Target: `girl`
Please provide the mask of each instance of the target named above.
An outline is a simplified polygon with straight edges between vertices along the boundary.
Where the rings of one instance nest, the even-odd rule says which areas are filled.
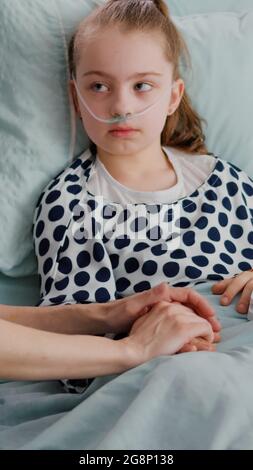
[[[201,282],[222,280],[250,270],[253,256],[252,206],[253,184],[244,172],[207,152],[200,117],[193,109],[179,73],[179,61],[182,56],[188,57],[187,48],[182,37],[171,20],[165,3],[161,0],[109,0],[81,22],[70,44],[71,88],[76,110],[90,139],[90,148],[48,185],[41,196],[36,209],[34,224],[35,247],[41,279],[41,305],[73,303],[107,302],[149,289],[162,280],[180,288]]]

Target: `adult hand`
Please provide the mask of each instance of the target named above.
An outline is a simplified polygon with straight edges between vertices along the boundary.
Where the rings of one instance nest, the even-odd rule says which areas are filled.
[[[205,298],[191,288],[181,287],[171,287],[166,283],[162,283],[150,289],[134,295],[119,300],[113,301],[103,305],[106,318],[105,319],[107,326],[107,332],[116,333],[128,332],[135,320],[145,314],[153,308],[156,303],[163,301],[170,303],[177,302],[191,309],[199,316],[207,320],[211,325],[214,332],[220,332],[221,326],[217,318],[213,308]]]
[[[160,355],[170,355],[179,352],[185,344],[189,343],[195,338],[200,337],[211,343],[214,341],[214,334],[210,322],[194,313],[192,309],[177,302],[170,303],[162,301],[152,307],[149,312],[145,314],[140,318],[136,320],[128,336],[122,340],[128,346],[128,353],[132,358],[132,366],[140,364]]]

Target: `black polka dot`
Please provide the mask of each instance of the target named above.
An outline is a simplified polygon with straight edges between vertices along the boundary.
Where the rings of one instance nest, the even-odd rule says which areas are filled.
[[[118,292],[122,292],[128,288],[131,284],[129,280],[123,277],[119,278],[116,282],[116,288]]]
[[[182,259],[186,257],[187,256],[184,250],[180,249],[178,249],[171,252],[171,258],[174,259]]]
[[[90,266],[89,265],[91,261],[91,257],[88,251],[81,251],[77,257],[77,263],[80,268],[84,268],[88,266]]]
[[[72,212],[77,205],[79,205],[79,200],[77,199],[73,199],[69,204],[69,208],[71,212]],[[76,215],[76,208],[74,212]]]
[[[154,261],[150,260],[145,262],[144,263],[142,269],[143,274],[147,275],[148,276],[154,275],[157,271],[158,267],[157,263]]]
[[[180,268],[178,263],[174,262],[167,262],[163,267],[163,271],[166,277],[172,277],[170,278],[177,276],[177,275],[179,272]]]
[[[201,207],[202,212],[207,213],[214,213],[216,209],[215,208],[214,206],[207,203],[203,203]]]
[[[72,268],[72,263],[69,257],[64,257],[59,260],[58,268],[61,273],[65,274],[69,274],[71,272]]]
[[[209,185],[213,187],[218,187],[222,185],[222,181],[221,180],[216,174],[212,174],[210,178],[208,180]],[[212,190],[213,195],[215,194]],[[215,200],[217,199],[212,199]]]
[[[227,190],[230,197],[231,195],[231,197],[235,196],[238,191],[238,187],[236,183],[234,182],[230,182],[225,186],[227,186]]]
[[[87,301],[89,297],[89,293],[88,292],[84,290],[80,290],[80,291],[75,292],[72,296],[74,300],[78,303],[81,303]]]
[[[205,253],[210,253],[210,254],[215,252],[215,247],[212,243],[208,242],[201,242],[201,250]]]
[[[232,265],[234,262],[232,258],[230,256],[225,253],[221,253],[220,255],[220,259],[227,264]]]
[[[53,262],[52,258],[47,258],[43,265],[43,271],[45,275],[50,271],[53,265]]]
[[[209,274],[207,277],[208,280],[219,281],[219,280],[223,280],[224,278],[223,276],[216,274]]]
[[[217,199],[217,195],[213,190],[209,190],[205,192],[205,197],[210,201],[216,201]]]
[[[201,230],[203,230],[208,225],[208,221],[207,217],[203,216],[199,218],[195,224],[195,226]]]
[[[190,278],[191,279],[196,279],[200,277],[202,273],[200,270],[192,266],[187,266],[185,270],[185,272],[186,276]]]
[[[224,265],[220,264],[215,264],[213,267],[214,272],[218,274],[229,274],[229,273],[227,269]]]
[[[49,240],[47,238],[43,238],[45,239],[42,239],[39,245],[39,254],[40,256],[44,256],[48,251],[50,246]]]
[[[90,278],[90,275],[86,272],[80,272],[75,275],[74,280],[75,284],[80,287],[85,285],[89,282]]]
[[[215,167],[215,170],[221,172],[224,170],[224,166],[222,162],[220,161],[218,161]]]
[[[223,206],[229,211],[231,211],[232,207],[231,203],[228,197],[224,197],[222,201]]]
[[[82,163],[82,160],[81,159],[77,159],[72,163],[70,168],[75,169],[79,167]]]
[[[175,226],[180,228],[182,229],[186,229],[190,227],[191,225],[191,224],[188,218],[182,217],[177,220],[176,219]]]
[[[103,267],[96,273],[96,280],[100,282],[106,282],[110,279],[111,275],[109,268]]]
[[[70,174],[65,177],[65,182],[68,182],[69,181],[74,183],[75,182],[79,181],[80,178],[76,175],[73,174],[73,175]]]
[[[102,244],[97,242],[95,242],[93,248],[93,256],[95,261],[100,262],[102,261],[105,255],[105,252]]]
[[[95,211],[98,206],[98,203],[93,199],[89,199],[87,202],[88,207],[90,208],[91,212]]]
[[[50,204],[56,201],[61,196],[61,192],[57,190],[53,190],[55,191],[51,191],[46,198],[45,202],[47,203],[45,204]]]
[[[66,289],[69,283],[69,277],[66,277],[60,281],[56,282],[55,285],[56,289],[60,291]]]
[[[144,250],[144,249],[149,248],[149,245],[148,244],[144,242],[139,242],[141,243],[137,243],[134,247],[134,251],[137,252]]]
[[[190,231],[186,232],[183,236],[183,243],[187,246],[191,246],[195,244],[195,235],[194,231]]]
[[[66,295],[59,295],[59,296],[52,298],[48,299],[51,300],[49,301],[55,304],[59,304],[63,303],[66,298]]]
[[[236,253],[236,247],[232,241],[228,240],[227,239],[224,243],[225,246],[228,252],[233,254]]]
[[[238,265],[239,269],[242,271],[246,271],[251,269],[252,267],[252,265],[246,262],[240,262]]]
[[[220,234],[217,228],[215,227],[211,227],[208,232],[208,237],[213,241],[220,241],[221,237],[220,238]]]
[[[58,242],[62,241],[63,238],[66,230],[66,227],[63,225],[61,225],[57,227],[56,228],[53,233],[53,236],[54,240]]]
[[[119,263],[119,255],[114,253],[109,256],[110,258],[111,263],[112,267],[112,269],[116,269],[118,267]]]
[[[221,212],[220,212],[218,217],[219,223],[222,227],[226,227],[228,224],[228,217],[225,213]]]
[[[246,183],[242,183],[243,189],[245,191],[246,195],[251,197],[252,195],[253,197],[253,186],[250,185]]]
[[[143,281],[138,283],[134,286],[134,290],[136,293],[144,291],[150,289],[151,287],[150,283],[146,281]]]
[[[198,255],[200,256],[196,256],[192,257],[192,261],[195,262],[193,263],[200,267],[204,267],[208,265],[209,263],[208,258],[204,256]]]
[[[189,285],[191,283],[189,282],[176,282],[178,283],[173,283],[173,286],[176,287],[185,287]]]
[[[166,245],[167,244],[160,244],[158,245],[157,245],[151,248],[152,253],[156,256],[160,256],[164,255],[167,251],[168,249]]]
[[[63,207],[58,205],[59,206],[54,206],[49,212],[48,216],[49,220],[53,222],[56,221],[60,220],[63,217],[64,213],[64,209]]]
[[[248,236],[248,242],[251,244],[253,244],[253,232],[250,232]]]
[[[125,269],[127,273],[132,273],[138,270],[139,266],[139,263],[137,259],[133,257],[130,257],[125,263]]]
[[[197,210],[197,205],[193,202],[187,199],[185,200],[183,200],[183,208],[185,212],[191,213]]]
[[[67,191],[70,193],[75,195],[80,193],[82,190],[82,186],[75,184],[76,185],[71,185],[67,187]]]
[[[51,277],[47,278],[47,279],[45,283],[45,292],[47,295],[50,291],[53,283],[53,279],[54,278]]]
[[[236,171],[232,168],[230,168],[230,173],[234,178],[238,180],[239,178],[239,177]]]
[[[35,233],[37,238],[39,238],[42,234],[44,230],[45,226],[45,223],[43,221],[39,221],[36,228],[36,233]]]
[[[107,289],[105,288],[100,288],[96,290],[95,294],[95,298],[97,302],[101,303],[106,302],[110,300],[110,295]]]
[[[231,228],[230,229],[230,234],[231,234],[233,238],[237,239],[241,237],[243,233],[243,228],[240,226],[236,224],[232,224]]]
[[[236,215],[238,219],[242,220],[246,220],[248,217],[248,216],[247,212],[246,207],[241,205],[242,206],[239,206],[236,210]]]
[[[130,239],[125,236],[123,237],[125,238],[121,238],[115,239],[115,242],[114,243],[116,248],[118,249],[122,249],[128,247],[130,243]]]
[[[60,180],[59,179],[58,177],[57,179],[56,179],[52,182],[48,188],[48,190],[50,190],[58,184]]]
[[[241,252],[244,257],[251,260],[253,259],[253,249],[247,248],[248,249],[243,249]]]

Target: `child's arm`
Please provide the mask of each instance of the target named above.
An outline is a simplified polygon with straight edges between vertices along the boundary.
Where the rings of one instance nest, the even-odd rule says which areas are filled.
[[[233,190],[236,196],[235,202],[233,208],[235,224],[234,227],[238,233],[236,234],[237,244],[235,250],[241,255],[241,263],[235,265],[237,272],[235,275],[222,280],[216,283],[212,286],[212,293],[222,295],[220,303],[225,306],[229,305],[236,295],[242,292],[236,307],[238,313],[246,314],[249,309],[251,296],[253,291],[253,202],[253,180],[245,172],[230,164],[231,167],[230,172],[233,178]],[[244,240],[242,243],[242,235]]]
[[[34,226],[33,230],[35,249],[38,262],[38,270],[41,281],[41,298],[40,305],[49,305],[69,303],[78,303],[105,302],[115,299],[116,286],[111,261],[103,241],[100,236],[95,220],[94,212],[97,202],[87,200],[87,194],[85,190],[84,166],[87,160],[77,159],[73,164],[51,182],[43,192],[38,202],[34,217]],[[101,206],[97,209],[101,212]]]

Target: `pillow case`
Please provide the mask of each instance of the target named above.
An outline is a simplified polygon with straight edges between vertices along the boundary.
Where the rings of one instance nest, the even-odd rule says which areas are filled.
[[[47,182],[67,165],[71,158],[87,148],[88,139],[78,122],[75,142],[76,123],[68,93],[67,43],[80,19],[89,14],[100,1],[95,0],[1,0],[0,33],[1,48],[0,53],[0,172],[1,176],[0,197],[0,271],[12,276],[29,275],[37,270],[34,254],[31,229],[34,209],[40,193]],[[253,39],[253,11],[208,13],[209,9],[223,5],[225,9],[238,7],[247,8],[250,2],[218,1],[207,2],[167,0],[173,19],[183,34],[189,47],[194,71],[181,70],[194,105],[202,117],[208,121],[206,132],[208,150],[244,168],[252,177],[253,173],[253,136],[251,130],[253,96],[251,92],[253,73],[253,56],[249,53]],[[201,10],[205,13],[183,16],[174,16],[187,13],[191,8],[194,13]]]
[[[31,228],[34,209],[41,190],[53,176],[68,164],[72,158],[73,150],[74,126],[73,121],[74,117],[70,112],[67,84],[68,76],[67,72],[65,39],[60,17],[58,1],[45,0],[1,0],[0,31],[0,165],[1,184],[0,191],[0,271],[10,275],[25,275],[36,271],[37,267],[33,251]],[[95,5],[92,1],[82,2],[83,15],[89,14]]]
[[[192,63],[192,70],[181,70],[188,91],[194,106],[200,114],[207,122],[207,127],[203,125],[208,150],[228,161],[232,162],[244,170],[249,176],[253,177],[253,134],[252,130],[253,114],[253,95],[252,91],[253,75],[253,55],[250,50],[253,43],[253,9],[246,12],[234,12],[202,14],[182,17],[174,17],[174,21],[179,29],[183,34],[190,51]]]

